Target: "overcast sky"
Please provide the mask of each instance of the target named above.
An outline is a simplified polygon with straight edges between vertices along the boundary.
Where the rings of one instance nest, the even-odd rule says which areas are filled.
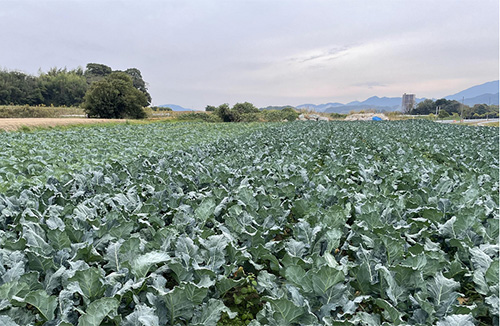
[[[499,0],[428,0],[369,0],[365,1],[347,0],[339,1],[249,0],[109,1],[105,0],[95,1],[0,0],[0,68],[35,74],[53,67],[82,68],[89,62],[102,63],[114,69],[138,68],[148,84],[154,105],[170,103],[201,110],[208,104],[215,105],[248,101],[258,106],[314,103],[361,101],[371,96],[400,96],[404,93],[414,93],[419,97],[437,98],[455,93],[471,86],[499,79]]]

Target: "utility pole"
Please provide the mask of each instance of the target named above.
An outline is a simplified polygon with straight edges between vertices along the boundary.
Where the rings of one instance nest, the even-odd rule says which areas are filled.
[[[491,98],[489,97],[488,109],[486,115],[487,113],[487,122],[489,119],[489,114],[490,106]]]

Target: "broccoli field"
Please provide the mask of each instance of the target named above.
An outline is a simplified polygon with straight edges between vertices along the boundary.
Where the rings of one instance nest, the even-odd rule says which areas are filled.
[[[146,325],[444,325],[499,325],[499,128],[444,125],[426,121],[356,122],[339,121],[247,124],[157,123],[0,134],[0,325]]]

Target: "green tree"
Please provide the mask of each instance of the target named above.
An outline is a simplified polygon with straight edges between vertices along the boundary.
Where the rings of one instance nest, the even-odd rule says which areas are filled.
[[[440,99],[436,100],[435,105],[440,107],[440,110],[446,110],[448,114],[452,115],[450,114],[456,113],[460,114],[461,107],[461,103],[455,100]]]
[[[220,119],[224,122],[231,122],[236,121],[235,118],[236,118],[232,111],[227,103],[220,105],[214,110],[214,114],[215,114],[220,117]]]
[[[214,109],[214,114],[218,116],[222,121],[227,122],[246,122],[259,121],[261,118],[261,111],[252,104],[248,102],[242,103],[236,103],[231,109],[228,104],[223,104],[218,107]]]
[[[477,104],[473,106],[473,112],[479,114],[477,115],[482,115],[488,112],[489,111],[489,107],[485,104]]]
[[[499,116],[499,106],[497,105],[489,105],[488,108],[488,112],[485,114],[490,118],[498,118]]]
[[[255,113],[259,113],[260,112],[258,108],[256,108],[253,104],[248,102],[243,102],[245,103],[236,103],[233,107],[232,109],[237,112],[241,114]]]
[[[64,106],[77,106],[81,104],[88,87],[85,76],[84,75],[82,69],[77,69],[68,71],[66,68],[62,69],[52,68],[46,73],[42,73],[39,78],[40,89],[43,96],[43,101],[45,105]]]
[[[43,97],[41,92],[38,78],[16,71],[12,71],[0,70],[0,105],[38,105],[43,103]]]
[[[410,112],[410,114],[415,115],[426,115],[435,112],[436,106],[435,102],[431,99],[427,99],[417,104]]]
[[[449,117],[449,115],[447,111],[445,110],[440,110],[438,116],[438,118],[443,119]]]
[[[139,69],[135,68],[130,68],[124,71],[132,78],[133,84],[134,87],[144,93],[147,99],[148,103],[148,106],[151,102],[151,96],[148,92],[145,81],[143,80],[142,75]]]
[[[114,72],[101,80],[91,84],[84,98],[83,108],[90,117],[111,118],[131,118],[140,119],[146,117],[146,113],[143,108],[148,105],[148,101],[146,95],[134,87],[132,79],[128,74],[121,72]]]
[[[210,112],[212,112],[216,110],[216,107],[215,106],[207,105],[205,109],[205,111]]]
[[[295,121],[298,117],[298,112],[294,109],[290,107],[289,107],[282,109],[281,112],[283,119],[289,121]]]
[[[88,84],[101,80],[112,73],[112,69],[110,67],[103,64],[93,63],[89,63],[86,65],[86,69],[84,74],[86,78]]]

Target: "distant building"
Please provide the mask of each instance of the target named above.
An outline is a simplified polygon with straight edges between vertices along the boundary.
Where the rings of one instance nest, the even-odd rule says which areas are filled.
[[[412,109],[414,108],[415,104],[415,94],[408,94],[404,93],[402,97],[402,112],[405,114],[409,114]]]

